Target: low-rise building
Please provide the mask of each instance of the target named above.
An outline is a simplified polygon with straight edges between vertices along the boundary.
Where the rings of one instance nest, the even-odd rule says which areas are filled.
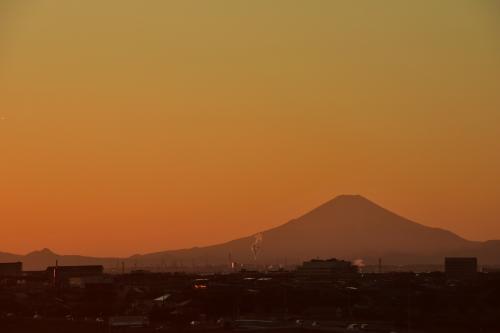
[[[22,276],[23,266],[22,262],[14,262],[10,263],[0,263],[0,277],[13,277]]]
[[[478,271],[478,263],[477,258],[473,257],[445,257],[445,271],[446,275],[450,278],[468,278],[472,277],[476,275]]]
[[[99,275],[95,276],[87,276],[73,277],[69,278],[69,284],[71,287],[80,288],[86,288],[90,286],[102,286],[107,285],[111,286],[112,285],[114,281],[112,277],[107,275]]]
[[[86,265],[82,266],[51,266],[47,268],[46,273],[53,283],[57,285],[68,285],[71,278],[86,277],[93,276],[98,276],[103,275],[104,269],[102,265]]]
[[[358,268],[348,261],[333,259],[324,260],[314,259],[303,263],[302,266],[298,267],[296,272],[298,276],[305,277],[342,277],[355,275],[358,271]]]

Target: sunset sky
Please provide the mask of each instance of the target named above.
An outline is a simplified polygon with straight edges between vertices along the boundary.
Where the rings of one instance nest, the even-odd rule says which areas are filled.
[[[101,0],[35,1],[0,0],[0,251],[23,253],[48,246],[56,252],[103,256],[122,255],[212,244],[251,234],[285,223],[341,193],[361,194],[387,208],[420,223],[451,230],[473,240],[500,239],[500,5],[495,0],[333,1],[257,0],[163,1]]]

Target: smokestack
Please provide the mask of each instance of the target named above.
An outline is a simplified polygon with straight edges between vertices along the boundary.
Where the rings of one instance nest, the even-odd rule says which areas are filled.
[[[126,274],[125,273],[125,262],[122,261],[121,265],[122,267],[122,275]]]
[[[379,258],[378,261],[378,273],[381,274],[382,272],[382,258]]]
[[[56,259],[55,265],[53,273],[53,281],[54,287],[57,287],[57,278],[58,264],[58,260]]]

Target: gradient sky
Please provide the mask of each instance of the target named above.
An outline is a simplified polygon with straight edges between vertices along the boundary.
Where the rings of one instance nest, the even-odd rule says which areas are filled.
[[[69,1],[0,0],[0,250],[23,253],[47,246],[58,252],[92,255],[123,255],[217,243],[281,224],[342,193],[361,194],[394,211],[423,224],[449,229],[469,239],[500,239],[500,6],[494,0],[334,1],[234,1],[161,1],[101,0]]]

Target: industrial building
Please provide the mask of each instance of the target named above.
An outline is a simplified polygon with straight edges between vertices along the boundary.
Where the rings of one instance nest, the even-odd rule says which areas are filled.
[[[68,285],[71,278],[87,277],[98,276],[102,275],[104,271],[104,267],[101,265],[85,265],[83,266],[51,266],[46,269],[47,276],[51,278],[54,284],[59,285]]]
[[[10,263],[0,263],[0,277],[11,277],[22,276],[23,266],[22,262],[14,262]]]
[[[304,262],[301,266],[297,268],[297,275],[304,277],[342,277],[355,275],[358,271],[358,268],[348,261],[333,259],[323,260],[315,259],[308,261]]]

